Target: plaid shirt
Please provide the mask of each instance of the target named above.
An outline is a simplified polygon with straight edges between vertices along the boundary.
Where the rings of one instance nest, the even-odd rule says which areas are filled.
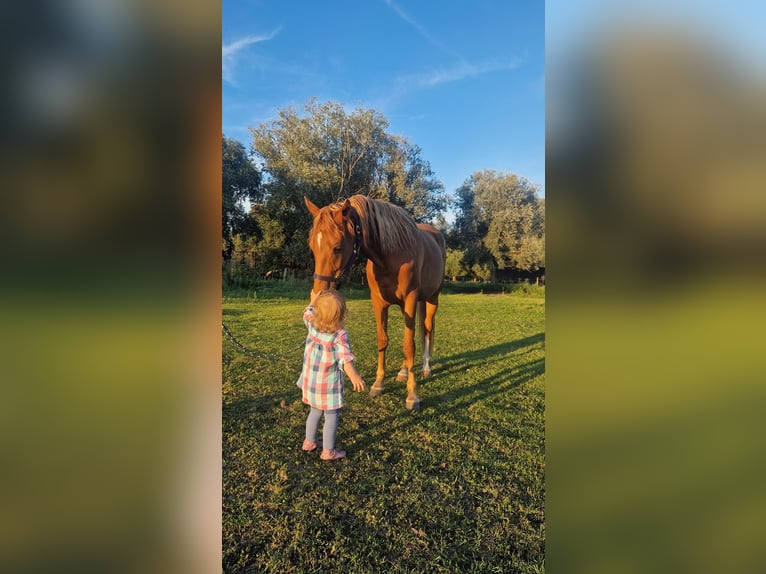
[[[342,328],[334,333],[324,333],[316,330],[312,324],[313,314],[313,307],[309,306],[304,311],[303,319],[308,329],[302,371],[296,386],[302,389],[303,397],[303,402],[321,410],[333,410],[344,406],[344,382],[343,365],[354,360],[354,356],[351,351],[346,330]]]

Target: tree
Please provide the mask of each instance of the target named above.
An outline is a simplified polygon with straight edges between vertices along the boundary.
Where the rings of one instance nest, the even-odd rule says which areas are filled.
[[[487,276],[487,268],[508,269],[535,271],[544,266],[544,203],[537,195],[537,187],[526,179],[513,174],[498,173],[492,170],[477,171],[458,189],[456,205],[458,212],[449,240],[451,248],[465,250],[463,264],[483,276]]]
[[[285,236],[290,238],[301,237],[304,246],[311,220],[303,205],[304,195],[320,206],[357,193],[392,202],[409,210],[418,221],[431,221],[446,207],[442,184],[435,178],[428,162],[421,158],[421,149],[402,138],[387,133],[388,121],[381,113],[361,107],[349,112],[338,102],[318,103],[313,99],[305,104],[302,115],[293,107],[279,110],[277,119],[250,129],[253,139],[253,148],[262,159],[266,176],[265,187],[267,193],[265,207],[283,223]]]
[[[455,204],[457,217],[446,236],[448,248],[462,252],[461,264],[470,273],[476,276],[476,270],[495,266],[492,256],[483,243],[483,239],[487,232],[486,222],[479,218],[475,203],[474,188],[467,181],[457,190]]]
[[[222,248],[226,258],[230,257],[234,245],[232,239],[233,235],[243,233],[247,235],[254,234],[257,230],[247,216],[244,205],[245,201],[257,201],[261,196],[261,174],[246,152],[244,146],[239,142],[222,135]]]
[[[509,268],[535,271],[539,266],[543,255],[540,249],[544,226],[544,214],[540,201],[536,196],[536,188],[527,180],[512,174],[503,175],[492,171],[484,171],[474,174],[476,202],[480,218],[487,223],[487,233],[484,239],[484,244],[491,253],[500,269]]]
[[[460,277],[468,274],[468,270],[463,263],[463,259],[465,254],[463,251],[448,248],[446,253],[445,270],[445,275],[451,278],[453,281]]]
[[[386,163],[386,185],[379,187],[378,196],[407,209],[419,223],[432,223],[440,217],[448,204],[442,183],[435,179],[429,163],[421,158],[421,148],[400,137],[392,136],[385,157]]]
[[[491,281],[494,277],[494,266],[487,264],[475,264],[471,267],[471,271],[474,276],[482,281]]]

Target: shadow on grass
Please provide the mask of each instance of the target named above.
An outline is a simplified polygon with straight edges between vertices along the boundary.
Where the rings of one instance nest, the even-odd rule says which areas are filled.
[[[224,421],[231,419],[246,417],[254,414],[263,415],[268,415],[277,410],[285,408],[283,405],[289,405],[295,398],[296,394],[289,390],[277,393],[256,394],[245,396],[241,396],[234,399],[224,399],[222,406],[222,417]],[[296,388],[299,394],[300,390]]]
[[[541,357],[521,361],[499,370],[491,366],[494,363],[507,360],[509,355],[514,354],[519,358],[535,351],[538,346],[544,343],[544,333],[537,334],[483,348],[455,354],[435,363],[432,376],[426,379],[418,377],[418,390],[427,389],[435,394],[421,392],[421,412],[413,413],[404,409],[405,385],[387,379],[385,395],[379,398],[368,397],[371,402],[365,415],[359,412],[342,415],[357,418],[356,422],[364,432],[355,442],[355,451],[371,447],[380,441],[390,446],[387,439],[401,432],[424,424],[424,419],[441,420],[446,424],[455,418],[460,419],[471,405],[492,400],[544,374],[545,362]],[[290,405],[300,398],[300,392],[293,382],[277,392],[259,392],[253,388],[239,396],[224,399],[222,414],[224,421],[235,425],[238,420],[254,418],[253,425],[270,425],[290,417]],[[464,377],[475,370],[478,378],[470,384],[456,387],[447,383],[458,374]],[[399,406],[392,414],[384,415],[393,397]],[[490,376],[482,376],[489,366]],[[297,380],[299,371],[294,374]],[[445,390],[437,392],[443,386]]]
[[[222,308],[222,316],[238,316],[242,315],[246,313],[246,309],[240,309]]]
[[[480,365],[488,358],[496,358],[501,357],[527,347],[532,347],[545,342],[545,335],[541,332],[518,340],[505,342],[497,345],[492,346],[456,354],[449,356],[442,360],[434,361],[434,371],[433,376],[427,379],[419,379],[428,382],[433,381],[455,371],[464,371],[468,368]]]
[[[379,441],[385,440],[398,433],[420,425],[423,417],[444,420],[444,424],[458,415],[465,413],[472,404],[490,401],[499,395],[506,394],[543,374],[545,366],[544,358],[535,358],[524,362],[518,363],[478,379],[470,385],[450,389],[440,393],[426,396],[425,400],[421,394],[421,408],[427,412],[413,413],[400,411],[390,416],[378,419],[372,425],[359,421],[365,432],[364,436],[356,441],[355,447],[361,450],[372,446]],[[426,386],[435,389],[457,373],[469,373],[474,369],[484,368],[490,363],[503,360],[510,354],[522,351],[522,355],[532,352],[536,346],[544,342],[544,332],[521,339],[450,356],[434,367],[434,374],[428,379],[419,379],[419,388]],[[387,385],[385,393],[392,393],[392,388],[403,389],[403,384],[397,386]]]

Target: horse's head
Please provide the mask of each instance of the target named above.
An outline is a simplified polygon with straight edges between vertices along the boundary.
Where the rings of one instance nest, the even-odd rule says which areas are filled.
[[[309,236],[309,245],[313,253],[315,262],[313,292],[317,292],[329,288],[338,288],[344,275],[349,271],[356,261],[361,245],[361,233],[358,216],[347,198],[344,202],[320,208],[304,196],[305,203],[314,220]]]

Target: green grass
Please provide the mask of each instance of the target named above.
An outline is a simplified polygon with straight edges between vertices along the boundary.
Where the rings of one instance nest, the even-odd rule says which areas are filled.
[[[265,291],[257,297],[224,297],[223,321],[248,349],[261,353],[285,353],[257,359],[239,352],[227,339],[223,344],[223,572],[544,572],[544,299],[535,293],[516,295],[443,294],[437,320],[432,378],[419,380],[420,413],[404,409],[405,385],[394,378],[402,359],[403,318],[396,308],[390,313],[386,393],[377,399],[347,388],[338,434],[339,447],[347,450],[347,458],[334,462],[320,461],[318,453],[300,451],[307,411],[295,382],[299,374],[305,330],[300,317],[306,299]],[[369,387],[374,380],[376,364],[375,322],[369,299],[351,295],[347,325],[357,368]]]

